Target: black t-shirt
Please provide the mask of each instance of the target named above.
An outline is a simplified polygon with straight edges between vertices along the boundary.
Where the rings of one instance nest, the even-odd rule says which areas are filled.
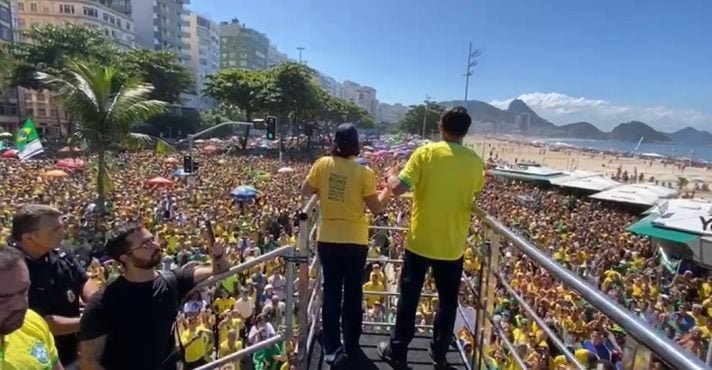
[[[79,318],[79,301],[84,285],[89,278],[78,261],[72,255],[61,250],[57,249],[36,260],[26,257],[27,264],[30,275],[31,284],[28,295],[29,307],[42,316],[51,315]],[[61,363],[68,365],[77,360],[77,338],[75,334],[54,336]]]
[[[150,282],[140,283],[129,282],[122,275],[110,284],[102,291],[94,295],[88,303],[81,320],[79,339],[83,341],[97,338],[106,334],[106,342],[101,364],[105,369],[160,370],[175,370],[176,361],[180,356],[175,354],[176,346],[173,328],[180,302],[194,286],[193,267],[175,269],[169,272],[164,272],[165,276],[159,275]],[[171,274],[175,274],[175,286],[172,290],[166,279],[172,278]],[[178,298],[173,292],[177,288]]]

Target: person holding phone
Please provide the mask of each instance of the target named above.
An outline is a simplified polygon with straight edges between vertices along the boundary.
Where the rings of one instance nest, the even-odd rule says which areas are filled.
[[[376,176],[370,168],[358,164],[355,160],[360,151],[358,131],[350,124],[342,124],[336,130],[333,147],[329,156],[322,157],[313,164],[302,186],[303,194],[309,196],[315,194],[319,195],[321,216],[318,228],[317,244],[318,254],[324,274],[322,318],[324,355],[327,363],[338,366],[363,358],[359,343],[362,327],[363,274],[368,250],[368,237],[369,225],[364,209],[364,204],[374,214],[380,213],[389,197],[389,191],[385,190],[379,194],[376,189]],[[343,347],[341,341],[340,325],[343,329]]]
[[[115,231],[106,244],[106,251],[112,259],[122,264],[124,268],[124,273],[89,300],[80,322],[80,368],[85,369],[150,369],[175,370],[180,354],[176,349],[174,337],[176,317],[180,304],[197,283],[227,270],[229,266],[221,240],[215,240],[208,235],[204,236],[212,262],[211,266],[186,266],[167,271],[157,271],[156,267],[161,263],[162,251],[151,232],[137,224],[126,224]]]

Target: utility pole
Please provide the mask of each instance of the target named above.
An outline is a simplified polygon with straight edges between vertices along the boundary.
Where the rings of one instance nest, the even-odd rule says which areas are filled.
[[[466,107],[468,99],[469,85],[469,80],[473,73],[473,67],[477,66],[478,62],[475,58],[479,57],[482,53],[478,50],[472,50],[472,42],[469,43],[467,66],[465,76],[466,78],[464,104],[462,104]]]
[[[430,96],[426,94],[426,97],[424,103],[424,112],[423,119],[422,134],[422,138],[425,139],[426,130],[427,118],[427,113],[429,108],[429,104]]]
[[[302,52],[306,49],[303,47],[297,47],[297,49],[299,52],[299,63],[302,64]]]

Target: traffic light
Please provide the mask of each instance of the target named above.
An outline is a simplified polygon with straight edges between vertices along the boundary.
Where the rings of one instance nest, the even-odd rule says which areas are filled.
[[[192,161],[192,157],[187,155],[183,157],[183,171],[186,173],[192,173],[193,171]]]
[[[273,116],[269,116],[265,118],[266,128],[266,139],[269,140],[275,140],[276,138],[276,132],[277,118]]]
[[[199,167],[199,163],[197,161],[193,160],[191,156],[184,156],[183,159],[183,167],[184,173],[193,173],[197,172]]]

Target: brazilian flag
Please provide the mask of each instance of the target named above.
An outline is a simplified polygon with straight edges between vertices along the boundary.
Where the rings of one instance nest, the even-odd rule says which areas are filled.
[[[36,129],[34,122],[28,118],[21,129],[16,133],[15,140],[15,146],[18,151],[18,158],[23,161],[43,152],[43,147]]]

